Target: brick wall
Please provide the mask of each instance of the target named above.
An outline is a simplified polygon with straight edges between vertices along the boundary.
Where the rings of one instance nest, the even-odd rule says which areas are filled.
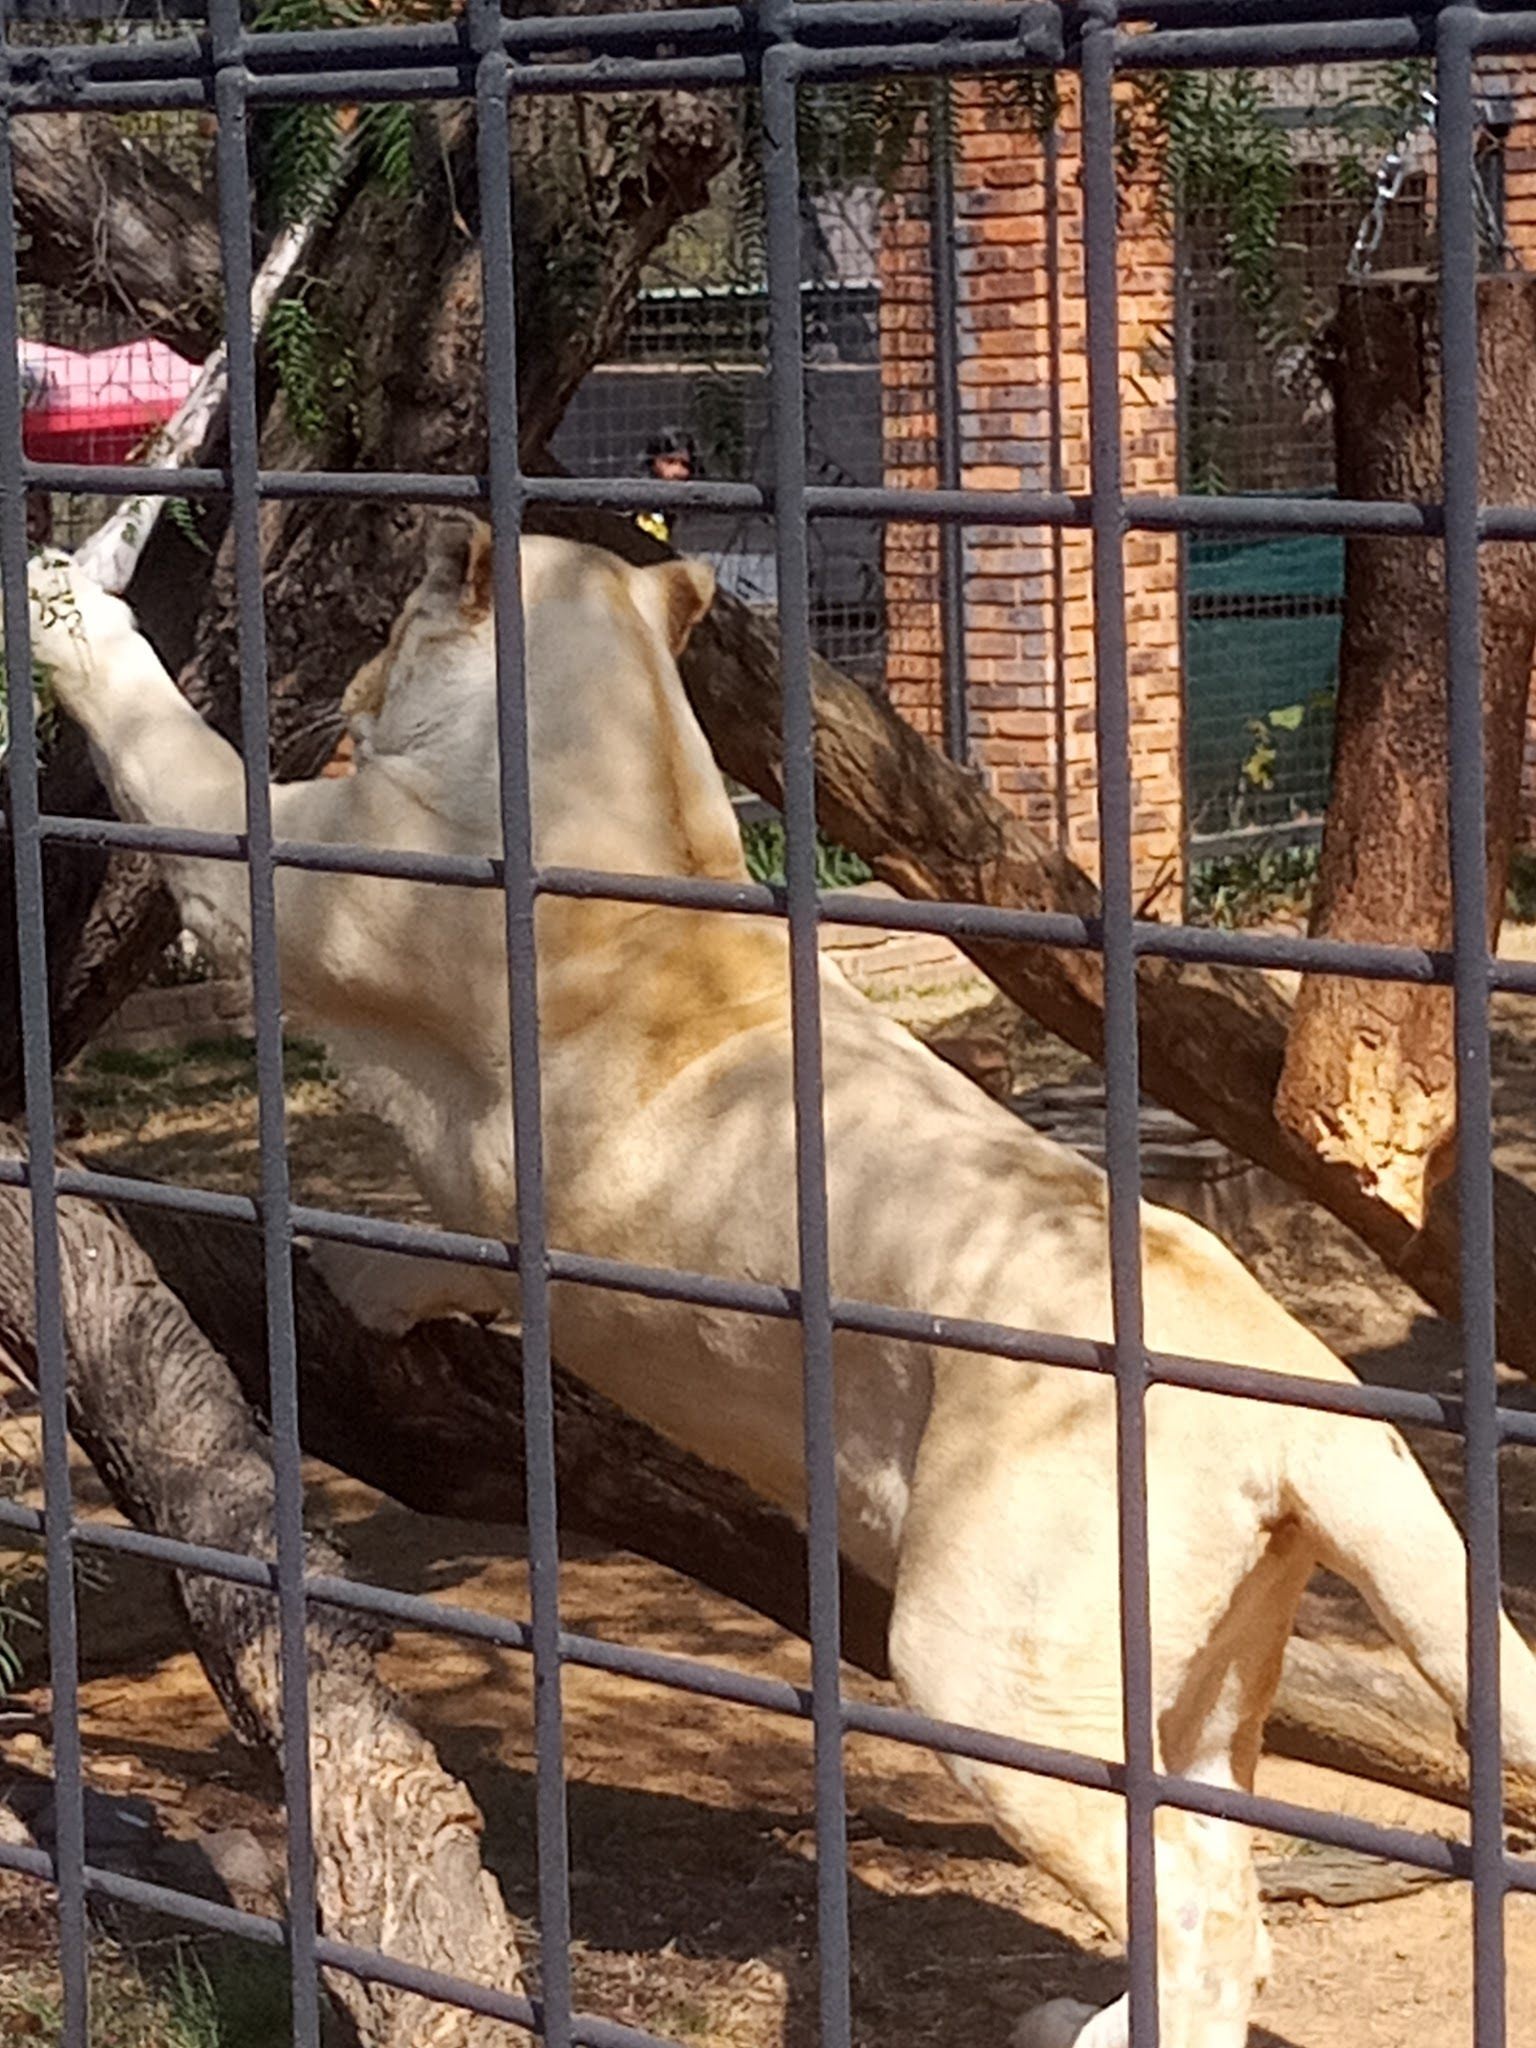
[[[963,484],[976,489],[1084,491],[1088,485],[1088,432],[1078,113],[1073,80],[1065,82],[1053,175],[1045,141],[1020,106],[982,84],[955,87],[954,112]],[[1083,531],[974,527],[965,534],[966,660],[974,764],[999,796],[1093,871],[1097,865],[1091,540]],[[1183,849],[1178,547],[1173,536],[1131,536],[1125,547],[1137,870],[1141,885],[1176,877]],[[887,209],[882,242],[882,352],[887,480],[919,489],[937,482],[927,144],[920,136]],[[1123,191],[1120,247],[1123,458],[1128,491],[1171,491],[1177,487],[1171,240],[1147,189],[1130,180]],[[894,706],[930,738],[941,732],[937,533],[930,527],[895,525],[887,533],[888,682]]]
[[[199,1041],[252,1036],[254,1031],[249,984],[244,980],[214,980],[168,986],[145,986],[131,993],[91,1042],[91,1050],[158,1051],[176,1049]]]

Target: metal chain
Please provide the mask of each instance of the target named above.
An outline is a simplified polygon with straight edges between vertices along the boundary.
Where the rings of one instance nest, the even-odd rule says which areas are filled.
[[[1350,281],[1368,276],[1384,234],[1388,207],[1400,197],[1407,174],[1422,145],[1427,145],[1426,153],[1433,153],[1438,110],[1436,94],[1426,87],[1418,94],[1419,112],[1387,154],[1378,175],[1370,207],[1359,228],[1345,270]],[[1474,178],[1473,191],[1479,238],[1501,268],[1524,268],[1509,241],[1482,180]]]

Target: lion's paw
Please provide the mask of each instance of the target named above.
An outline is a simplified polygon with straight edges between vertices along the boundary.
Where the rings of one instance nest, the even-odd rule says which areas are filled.
[[[478,1268],[323,1239],[310,1245],[310,1260],[333,1295],[359,1323],[378,1334],[397,1340],[422,1323],[461,1313],[488,1322],[509,1309],[508,1276]]]

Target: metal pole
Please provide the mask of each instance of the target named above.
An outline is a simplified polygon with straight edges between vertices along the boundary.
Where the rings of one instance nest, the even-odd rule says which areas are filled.
[[[934,328],[935,409],[939,484],[943,489],[960,489],[962,477],[961,408],[959,373],[959,301],[955,241],[954,128],[950,81],[936,78],[931,89],[929,126],[930,250]],[[948,757],[964,765],[971,758],[965,649],[964,530],[960,524],[945,524],[939,534],[939,597],[943,740]]]
[[[1059,127],[1054,103],[1042,136],[1044,181],[1047,372],[1048,490],[1054,497],[1064,491],[1064,421],[1061,394],[1062,372],[1060,215],[1059,182],[1061,160]],[[1065,544],[1063,527],[1054,524],[1049,530],[1050,571],[1052,731],[1054,757],[1052,778],[1054,818],[1058,849],[1067,850],[1070,836],[1070,812],[1067,773],[1067,625]]]
[[[1156,1759],[1146,1454],[1149,1369],[1144,1343],[1141,1262],[1138,1021],[1133,859],[1134,784],[1132,774],[1124,550],[1125,514],[1122,472],[1115,125],[1116,0],[1085,0],[1081,48],[1082,180],[1093,553],[1092,573],[1099,834],[1102,890],[1108,1218],[1117,1420],[1116,1471],[1120,1550],[1130,2048],[1159,2048],[1157,1883],[1155,1867]]]
[[[770,398],[774,438],[775,535],[781,631],[786,899],[789,928],[796,1211],[802,1351],[811,1690],[814,1759],[820,2048],[849,2048],[853,2037],[841,1647],[837,1426],[826,1132],[823,1111],[821,976],[816,850],[815,708],[812,688],[801,272],[797,75],[791,0],[763,0],[758,20],[766,42],[761,59],[762,169],[766,217]]]
[[[1502,1432],[1497,1377],[1486,832],[1487,806],[1482,678],[1479,513],[1480,498],[1474,52],[1480,17],[1471,9],[1451,8],[1438,17],[1436,38],[1437,147],[1441,310],[1444,549],[1450,777],[1449,807],[1456,1090],[1456,1189],[1459,1214],[1469,1620],[1467,1737],[1471,1794],[1473,2039],[1476,2048],[1505,2048],[1507,2029],[1504,1923],[1508,1870],[1504,1841],[1501,1694],[1501,1546],[1499,1452]]]

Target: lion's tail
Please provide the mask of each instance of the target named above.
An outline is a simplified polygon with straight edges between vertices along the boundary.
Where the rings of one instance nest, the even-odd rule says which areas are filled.
[[[1285,1472],[1286,1501],[1312,1537],[1325,1564],[1360,1591],[1381,1623],[1453,1710],[1461,1727],[1467,1723],[1467,1553],[1457,1529],[1396,1432],[1379,1423],[1317,1416],[1296,1431]],[[1505,1615],[1501,1620],[1501,1682],[1505,1754],[1509,1768],[1536,1791],[1536,1658]]]

